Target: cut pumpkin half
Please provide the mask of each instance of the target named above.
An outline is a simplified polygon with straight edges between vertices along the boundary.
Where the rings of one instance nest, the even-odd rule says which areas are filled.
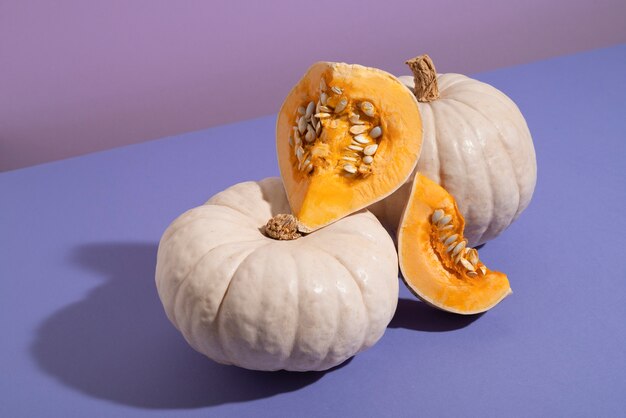
[[[289,94],[279,112],[277,124],[277,152],[281,175],[292,211],[298,220],[300,231],[311,232],[388,196],[407,180],[418,160],[422,142],[422,125],[417,102],[411,91],[392,75],[377,69],[342,63],[320,62],[313,65]]]
[[[446,311],[462,314],[475,314],[489,310],[512,292],[506,274],[490,270],[480,261],[477,250],[467,246],[467,240],[463,237],[464,221],[452,196],[441,186],[421,174],[417,174],[413,184],[411,195],[402,217],[398,234],[398,249],[400,266],[405,283],[416,296],[433,306]]]

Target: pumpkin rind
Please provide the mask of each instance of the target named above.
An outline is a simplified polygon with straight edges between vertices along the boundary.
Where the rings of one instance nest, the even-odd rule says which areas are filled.
[[[280,178],[270,178],[257,182],[247,182],[236,185],[214,196],[205,204],[184,213],[167,228],[160,242],[157,260],[156,281],[158,292],[168,317],[193,348],[218,362],[258,370],[323,370],[333,367],[374,344],[383,334],[396,309],[398,289],[396,252],[391,239],[375,217],[367,211],[358,212],[312,234],[290,241],[273,240],[262,233],[266,220],[279,213],[289,213],[289,207]]]
[[[495,238],[517,219],[530,202],[535,187],[537,171],[535,151],[530,133],[524,117],[515,103],[501,91],[487,84],[460,74],[440,74],[436,76],[440,96],[430,101],[418,101],[424,130],[422,151],[414,174],[420,172],[444,187],[455,199],[466,221],[466,236],[471,246],[475,246]],[[403,208],[408,199],[411,188],[410,184],[401,188],[389,198],[372,208],[387,227],[393,231],[397,228]],[[400,76],[400,80],[409,88],[415,89],[414,76]]]
[[[398,254],[403,279],[408,288],[422,300],[440,309],[459,314],[473,314],[483,312],[492,308],[511,292],[507,277],[502,273],[489,270],[479,261],[477,252],[465,246],[463,235],[465,223],[452,196],[433,181],[419,173],[415,178],[412,191],[398,230]],[[444,224],[449,229],[443,230],[443,225],[432,224],[435,211],[446,214],[452,219]],[[475,262],[467,264],[471,252],[475,254]],[[456,252],[459,247],[463,250]]]
[[[416,99],[410,91],[392,75],[377,69],[342,63],[320,62],[313,65],[288,95],[279,112],[277,124],[277,152],[281,175],[293,213],[299,221],[303,231],[310,232],[363,208],[389,195],[407,180],[414,168],[420,153],[422,128]],[[315,105],[314,115],[306,112],[311,127],[301,120],[310,104]],[[359,126],[364,126],[364,132],[359,132]],[[303,138],[310,134],[313,140]],[[319,125],[319,132],[314,130]]]

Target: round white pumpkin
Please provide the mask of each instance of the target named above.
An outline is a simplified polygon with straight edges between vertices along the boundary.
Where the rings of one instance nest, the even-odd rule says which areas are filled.
[[[291,213],[280,178],[269,178],[258,182],[240,183],[212,197],[208,202],[181,215],[165,231],[159,245],[156,273],[157,288],[167,316],[193,348],[219,363],[259,370],[324,370],[335,366],[377,342],[383,334],[395,311],[398,294],[398,276],[397,257],[392,240],[377,219],[365,210],[349,216],[309,235],[290,241],[273,240],[263,233],[266,222],[278,213]]]
[[[524,117],[514,102],[502,92],[490,85],[460,74],[437,74],[436,81],[439,92],[426,99],[417,97],[423,125],[423,141],[421,154],[414,174],[420,172],[444,187],[455,199],[466,222],[465,233],[469,245],[476,246],[494,238],[506,229],[522,212],[529,204],[535,187],[537,171],[535,152],[531,136]],[[373,209],[390,229],[396,229],[411,190],[411,184],[406,184],[385,202]],[[398,77],[411,91],[415,91],[415,76],[402,76]]]

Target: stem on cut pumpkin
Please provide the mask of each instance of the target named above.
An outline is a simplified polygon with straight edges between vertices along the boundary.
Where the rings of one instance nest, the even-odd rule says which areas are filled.
[[[301,237],[302,235],[298,230],[298,221],[292,214],[277,214],[268,221],[265,226],[265,232],[267,236],[277,240],[293,240]]]
[[[437,81],[437,75],[434,64],[428,55],[424,54],[406,61],[406,63],[411,69],[413,73],[415,85],[414,89],[414,93],[418,101],[423,102],[430,102],[440,98]]]

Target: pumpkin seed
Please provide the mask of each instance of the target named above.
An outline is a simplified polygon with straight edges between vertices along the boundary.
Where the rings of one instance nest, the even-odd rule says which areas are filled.
[[[353,139],[358,143],[362,144],[366,144],[370,142],[368,138],[364,135],[362,134],[358,134],[360,135],[356,135]]]
[[[334,87],[331,87],[331,90],[335,93],[339,95],[342,94],[342,89],[336,86],[332,86]]]
[[[373,144],[366,146],[363,151],[365,155],[366,155],[370,156],[375,154],[377,150],[378,146],[378,144]]]
[[[431,222],[433,223],[437,223],[444,215],[445,214],[443,210],[442,209],[438,209],[434,211],[431,217]]]
[[[298,123],[298,129],[302,135],[305,131],[307,126],[307,121],[304,116],[303,116],[299,118]]]
[[[360,107],[362,112],[366,114],[367,116],[372,117],[374,116],[375,112],[373,104],[367,101],[363,101],[365,102],[362,102]]]
[[[311,101],[308,105],[306,109],[305,116],[306,118],[310,118],[313,113],[315,109],[315,102]]]
[[[356,162],[357,160],[356,158],[347,156],[343,156],[342,159],[347,161]]]
[[[327,87],[326,83],[323,77],[322,79],[321,77],[320,82],[320,89],[322,92],[326,91]]]
[[[331,116],[329,113],[321,112],[323,113],[319,113],[315,114],[315,117],[319,119],[323,119],[328,118]]]
[[[307,156],[307,158],[299,163],[298,168],[300,170],[305,170],[307,165],[311,163],[310,156]]]
[[[446,252],[452,252],[456,245],[456,243],[454,243],[450,244],[446,249]]]
[[[443,243],[450,235],[447,231],[446,231],[439,233],[439,241]]]
[[[304,154],[304,150],[300,145],[296,150],[296,156],[298,160],[299,161],[301,162],[303,158]]]
[[[327,101],[328,97],[326,93],[322,92],[320,96],[320,100],[321,104],[325,106],[327,105]]]
[[[452,252],[452,256],[455,256],[461,252],[465,247],[466,246],[466,242],[465,241],[461,241],[455,246]]]
[[[346,164],[343,166],[343,170],[349,173],[353,174],[357,172],[357,168],[354,165],[350,164]]]
[[[339,113],[346,109],[348,102],[347,98],[342,98],[337,105],[334,110],[335,113]]]
[[[362,125],[354,125],[350,127],[349,131],[353,134],[361,134],[367,131],[367,127]]]
[[[455,227],[451,224],[447,225],[446,225],[442,227],[438,227],[439,230],[442,231],[447,231],[452,229]]]
[[[464,258],[460,258],[460,262],[463,267],[468,270],[473,272],[475,269],[473,265],[468,261]]]
[[[308,129],[306,134],[305,137],[306,142],[310,143],[314,141],[316,137],[316,134],[314,129],[310,124],[309,127],[311,129]]]
[[[330,113],[331,111],[332,110],[328,107],[323,105],[320,105],[317,113],[325,112],[326,113]]]
[[[375,126],[370,132],[370,135],[374,140],[382,135],[382,128],[381,130],[380,126]]]
[[[446,215],[440,219],[438,223],[438,227],[441,228],[449,223],[450,223],[451,219],[452,219],[451,215]]]
[[[297,110],[298,114],[303,115],[305,115],[306,111],[306,110],[303,106],[299,106]]]
[[[458,236],[458,234],[454,234],[450,236],[444,241],[444,245],[449,245],[457,240]]]
[[[347,147],[350,149],[356,151],[363,151],[363,147],[356,145],[355,145],[352,144]]]
[[[488,274],[487,273],[487,269],[485,265],[481,265],[479,268],[479,271],[484,275]]]
[[[474,266],[475,267],[477,266],[479,259],[478,257],[478,253],[474,248],[470,248],[467,252],[467,258]]]
[[[360,115],[356,114],[351,114],[349,118],[349,121],[353,124],[357,125],[361,125],[365,123],[365,122],[360,120]]]
[[[465,274],[467,274],[467,276],[471,277],[475,277],[479,274],[475,271],[469,271]]]
[[[373,157],[371,156],[367,156],[363,157],[363,162],[366,164],[371,164],[373,161]]]

